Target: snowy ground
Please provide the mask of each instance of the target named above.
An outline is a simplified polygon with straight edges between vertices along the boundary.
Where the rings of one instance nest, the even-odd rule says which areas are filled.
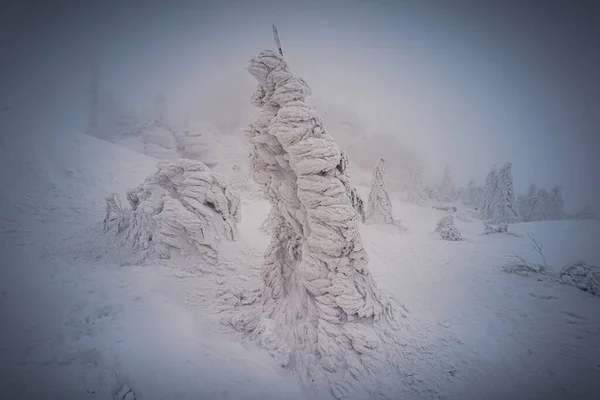
[[[11,398],[52,399],[109,399],[126,384],[141,399],[309,399],[292,373],[279,368],[266,352],[240,339],[238,334],[222,324],[216,294],[230,277],[256,279],[256,267],[268,240],[258,229],[268,213],[268,205],[258,197],[245,196],[238,242],[223,244],[224,263],[216,272],[193,260],[180,259],[160,266],[129,266],[88,251],[97,247],[98,229],[104,215],[104,197],[113,191],[122,195],[154,171],[156,160],[91,137],[73,134],[55,146],[39,146],[21,157],[3,158],[3,185],[0,194],[0,317],[0,392]],[[392,194],[395,215],[410,230],[407,234],[386,226],[363,226],[362,231],[371,262],[370,267],[380,287],[393,293],[409,312],[401,335],[424,356],[407,358],[406,370],[414,371],[414,398],[485,399],[528,398],[534,399],[597,398],[600,372],[600,299],[570,286],[559,284],[551,274],[526,277],[504,273],[501,267],[515,259],[515,253],[532,262],[541,262],[527,235],[541,242],[552,273],[568,262],[582,259],[591,264],[600,264],[600,221],[561,221],[510,225],[512,234],[484,235],[481,222],[454,221],[467,240],[460,242],[445,242],[432,232],[443,211],[405,204]],[[24,172],[10,181],[4,161]],[[361,188],[366,199],[368,188]]]

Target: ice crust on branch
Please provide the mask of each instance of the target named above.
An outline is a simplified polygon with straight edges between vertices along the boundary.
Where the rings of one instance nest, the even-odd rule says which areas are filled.
[[[266,348],[280,364],[295,369],[306,386],[316,390],[331,390],[337,398],[379,398],[383,371],[393,373],[397,365],[395,332],[397,328],[396,314],[392,299],[378,289],[368,269],[368,260],[358,229],[360,218],[353,190],[346,173],[347,161],[331,136],[325,132],[322,120],[304,101],[311,91],[305,82],[290,72],[282,56],[272,51],[265,51],[250,62],[249,71],[259,83],[251,103],[260,108],[248,131],[250,140],[250,164],[253,178],[261,187],[272,206],[268,224],[271,238],[262,267],[263,286],[254,303],[243,310],[237,310],[229,322],[238,329],[246,332],[262,346]]]
[[[133,258],[139,263],[150,257],[165,259],[170,258],[172,249],[187,252],[196,250],[208,263],[214,264],[218,263],[218,246],[222,237],[235,241],[237,234],[237,224],[240,220],[240,203],[239,194],[231,186],[226,178],[213,172],[201,162],[187,159],[160,162],[157,167],[157,172],[147,177],[144,183],[126,193],[130,208],[122,207],[118,194],[114,193],[107,198],[106,215],[104,222],[105,232],[115,234],[115,242],[117,246],[129,249]]]

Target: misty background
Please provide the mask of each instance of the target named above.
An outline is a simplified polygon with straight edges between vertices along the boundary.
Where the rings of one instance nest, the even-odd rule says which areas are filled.
[[[430,180],[441,181],[444,165],[451,164],[456,183],[463,186],[473,177],[482,185],[490,165],[512,160],[515,190],[521,194],[531,182],[545,188],[563,184],[567,209],[600,203],[598,179],[600,140],[597,130],[600,114],[600,85],[596,76],[600,68],[600,19],[593,5],[543,3],[503,1],[423,1],[149,1],[107,2],[27,1],[2,5],[0,24],[1,67],[0,106],[10,106],[10,118],[17,124],[2,131],[2,135],[19,134],[25,140],[57,141],[64,132],[83,130],[88,116],[88,91],[91,62],[100,64],[102,85],[110,88],[125,105],[137,108],[149,107],[157,92],[164,92],[171,114],[217,124],[229,121],[243,128],[254,111],[248,102],[256,84],[245,70],[249,60],[265,48],[274,48],[270,24],[277,24],[285,56],[293,72],[303,77],[313,90],[314,102],[351,109],[365,125],[365,135],[391,134],[418,155]]]

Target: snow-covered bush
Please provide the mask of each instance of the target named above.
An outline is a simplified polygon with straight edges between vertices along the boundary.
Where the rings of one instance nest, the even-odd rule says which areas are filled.
[[[494,225],[488,222],[484,221],[484,233],[487,234],[502,233],[506,233],[508,230],[508,225],[506,224],[500,224]]]
[[[503,271],[508,273],[513,274],[530,277],[535,275],[544,273],[545,269],[543,265],[521,262],[516,261],[503,266]]]
[[[196,251],[208,262],[213,264],[218,262],[218,246],[223,236],[230,240],[235,240],[237,233],[237,223],[240,219],[239,195],[228,183],[226,178],[214,173],[202,163],[194,160],[181,159],[175,162],[162,162],[158,164],[157,172],[147,178],[144,183],[126,193],[130,208],[123,208],[117,194],[113,194],[107,198],[106,216],[104,222],[105,230],[115,235],[115,242],[117,246],[130,248],[132,257],[139,263],[151,256],[162,259],[170,258],[173,248],[185,252]]]
[[[266,252],[262,273],[263,287],[254,304],[231,318],[230,323],[238,329],[246,331],[282,365],[294,368],[306,386],[314,390],[331,390],[337,398],[356,396],[367,399],[382,389],[377,371],[394,371],[397,364],[396,340],[397,321],[392,301],[377,288],[368,268],[368,257],[362,244],[359,229],[360,217],[353,205],[344,182],[341,152],[332,137],[325,132],[322,120],[304,101],[311,91],[304,81],[291,74],[282,56],[271,51],[264,51],[250,63],[249,72],[258,80],[258,87],[252,99],[254,105],[261,108],[250,126],[250,162],[254,180],[260,185],[271,204],[271,242]],[[232,288],[229,294],[236,297],[236,289]]]
[[[381,158],[373,169],[373,174],[371,184],[371,190],[368,199],[367,209],[365,215],[367,222],[373,224],[395,224],[395,223],[392,213],[392,206],[391,201],[384,184],[385,160]]]
[[[433,207],[432,208],[442,211],[452,212],[456,212],[457,210],[458,209],[454,206],[446,206],[439,204],[435,204],[431,206]]]
[[[600,268],[595,266],[591,266],[582,261],[571,263],[565,267],[560,276],[562,282],[575,286],[596,296],[600,296]]]
[[[463,240],[462,234],[454,225],[454,220],[452,215],[446,215],[439,220],[436,226],[435,230],[440,236],[443,240],[452,241],[458,241]]]

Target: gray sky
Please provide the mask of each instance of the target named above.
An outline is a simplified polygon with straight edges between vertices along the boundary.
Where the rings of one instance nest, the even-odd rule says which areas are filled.
[[[600,205],[600,191],[596,172],[600,169],[599,153],[600,85],[596,76],[600,68],[600,48],[595,38],[600,37],[600,19],[593,7],[544,4],[543,8],[525,5],[526,1],[247,1],[181,2],[132,1],[124,2],[21,2],[19,6],[4,6],[0,19],[0,44],[3,56],[0,101],[35,114],[38,128],[52,134],[81,126],[86,117],[86,88],[90,62],[94,59],[101,61],[104,83],[131,105],[149,104],[158,90],[165,91],[172,108],[200,115],[209,113],[225,99],[247,102],[255,84],[244,69],[249,59],[265,48],[274,48],[269,25],[277,23],[286,57],[293,71],[307,80],[315,95],[327,102],[349,106],[364,118],[372,132],[390,132],[420,153],[440,179],[444,164],[451,163],[459,184],[474,176],[481,184],[491,164],[512,160],[516,191],[524,191],[531,181],[541,186],[564,185],[567,206],[580,206],[590,201]]]

